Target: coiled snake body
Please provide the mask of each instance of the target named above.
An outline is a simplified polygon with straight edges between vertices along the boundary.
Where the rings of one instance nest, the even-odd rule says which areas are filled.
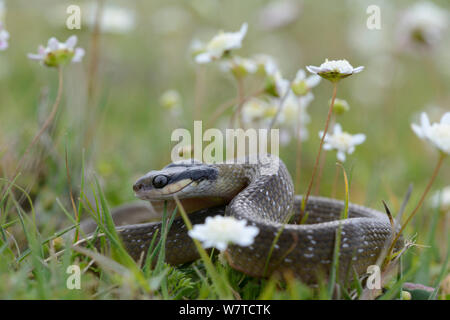
[[[149,200],[155,205],[164,201],[172,202],[175,194],[190,213],[189,218],[193,224],[203,223],[207,216],[219,215],[228,215],[247,220],[248,224],[256,226],[260,231],[251,246],[245,247],[234,245],[228,247],[226,256],[231,266],[247,274],[260,277],[268,275],[275,271],[289,271],[306,283],[316,283],[320,277],[327,277],[331,268],[336,236],[340,225],[341,231],[338,270],[341,279],[353,278],[355,270],[358,275],[365,273],[368,266],[376,263],[382,250],[392,233],[392,227],[386,215],[377,211],[350,203],[348,219],[339,221],[345,202],[321,197],[310,197],[305,210],[307,217],[303,224],[285,224],[293,212],[292,222],[299,222],[301,196],[294,196],[292,180],[284,164],[277,156],[265,155],[251,161],[247,158],[243,163],[207,164],[186,161],[171,164],[159,171],[151,171],[137,181],[133,188],[139,198]],[[198,258],[198,253],[181,217],[175,219],[168,233],[166,244],[166,261],[170,264],[179,264],[192,261]],[[117,227],[127,251],[136,259],[142,258],[147,250],[155,231],[161,228],[161,222]],[[396,245],[397,250],[404,244],[399,240]]]

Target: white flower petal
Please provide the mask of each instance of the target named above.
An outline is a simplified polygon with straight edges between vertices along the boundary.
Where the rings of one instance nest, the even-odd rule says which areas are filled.
[[[428,117],[426,113],[424,112],[422,112],[421,117],[421,124],[422,128],[425,133],[426,135],[426,133],[430,127],[430,122]]]
[[[321,68],[320,67],[312,66],[306,66],[306,69],[311,73],[317,74],[317,73],[321,72]]]
[[[43,55],[37,54],[28,53],[27,56],[29,59],[34,60],[40,61],[41,60],[45,57],[41,56]]]
[[[338,151],[337,154],[337,159],[342,162],[345,162],[346,158],[346,156],[344,152],[340,151]]]
[[[213,60],[211,54],[207,52],[199,54],[195,57],[195,61],[200,64],[203,64],[211,62]]]
[[[5,30],[1,30],[0,33],[0,39],[5,40],[5,41],[9,39],[10,37],[10,36],[9,32]]]
[[[328,58],[325,62],[320,65],[320,67],[310,66],[306,67],[308,71],[319,75],[324,78],[334,82],[339,80],[344,77],[352,74],[361,72],[365,67],[361,66],[357,68],[353,68],[351,64],[345,59],[339,60],[328,60]]]
[[[354,73],[358,73],[362,71],[364,71],[362,70],[366,67],[362,66],[360,66],[358,67],[353,69],[353,73],[356,74]]]
[[[75,46],[77,42],[77,36],[75,35],[70,36],[66,41],[65,44],[68,49],[73,49]]]
[[[431,124],[428,117],[426,113],[421,113],[421,126],[413,124],[411,126],[413,130],[419,138],[424,139],[429,142],[435,147],[441,151],[445,153],[450,154],[450,125],[449,121],[450,117],[450,113],[446,113],[441,119],[440,123],[435,123]]]
[[[42,56],[45,56],[46,50],[47,49],[43,46],[41,44],[38,48],[38,54]]]
[[[422,139],[423,137],[424,139],[424,133],[421,127],[415,124],[411,124],[411,128],[418,137]]]
[[[346,158],[346,154],[351,154],[355,151],[355,147],[360,144],[364,142],[366,138],[364,134],[358,134],[352,135],[342,130],[341,124],[336,123],[333,130],[333,134],[327,134],[325,138],[326,145],[324,143],[324,149],[329,150],[333,149],[337,150],[337,154],[338,160],[343,162]]]
[[[441,124],[443,124],[450,125],[450,112],[446,112],[442,117],[440,123]]]
[[[337,122],[334,126],[334,129],[333,134],[336,135],[340,135],[342,132],[342,128],[340,124],[338,123]]]
[[[312,75],[306,79],[307,86],[310,88],[312,88],[318,85],[320,82],[322,78],[320,76],[316,75]]]
[[[243,246],[247,246],[252,244],[256,235],[259,233],[259,229],[253,226],[246,226],[246,220],[238,220],[233,217],[224,217],[219,215],[214,217],[209,217],[206,219],[204,224],[198,224],[193,227],[193,229],[188,232],[189,236],[202,242],[202,244],[205,248],[214,247],[220,250],[225,250],[228,244],[232,243]]]
[[[243,23],[243,24],[240,29],[239,33],[241,37],[241,41],[244,38],[248,30],[248,25],[247,23]]]
[[[352,141],[354,145],[357,145],[361,144],[366,140],[366,136],[363,134],[355,134],[354,136],[353,134]]]
[[[48,40],[48,42],[47,47],[52,51],[58,50],[59,48],[59,41],[55,38],[53,37]]]
[[[81,62],[81,61],[85,54],[85,50],[82,48],[76,48],[75,51],[74,55],[72,59],[72,62]]]
[[[296,81],[300,81],[305,79],[306,78],[306,74],[304,70],[303,69],[299,69],[296,75],[295,80]]]

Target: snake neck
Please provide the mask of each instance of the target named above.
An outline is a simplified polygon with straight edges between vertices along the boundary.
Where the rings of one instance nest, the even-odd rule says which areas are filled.
[[[258,158],[257,163],[249,164],[246,163],[233,165],[228,164],[228,170],[241,170],[240,174],[244,179],[246,185],[233,199],[227,209],[227,214],[234,216],[240,219],[255,220],[263,222],[272,221],[284,221],[291,213],[293,209],[294,197],[294,190],[291,177],[287,169],[282,161],[277,157],[269,154]]]

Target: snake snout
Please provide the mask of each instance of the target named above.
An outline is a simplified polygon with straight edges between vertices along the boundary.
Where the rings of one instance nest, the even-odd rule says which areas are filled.
[[[136,193],[137,192],[143,189],[144,185],[141,183],[138,182],[133,185],[133,189]]]
[[[148,185],[150,181],[149,182],[147,178],[141,178],[137,180],[133,186],[133,190],[136,192],[143,191],[147,185]]]

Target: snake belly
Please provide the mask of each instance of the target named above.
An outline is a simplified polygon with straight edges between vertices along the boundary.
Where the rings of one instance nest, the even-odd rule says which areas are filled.
[[[265,277],[275,272],[289,272],[306,283],[316,283],[321,279],[327,278],[331,269],[337,233],[340,229],[340,245],[338,265],[338,273],[341,280],[350,279],[367,271],[367,267],[376,263],[380,253],[392,236],[392,227],[387,215],[372,209],[349,203],[348,219],[339,220],[346,204],[342,201],[321,197],[309,197],[305,211],[308,217],[301,225],[286,223],[287,219],[296,223],[300,218],[301,196],[294,196],[292,179],[285,165],[278,157],[269,155],[255,163],[210,164],[216,169],[221,180],[220,184],[223,188],[224,181],[240,181],[245,184],[228,204],[199,210],[188,215],[193,225],[203,223],[208,216],[221,215],[233,216],[237,219],[245,219],[249,225],[255,226],[260,230],[253,244],[247,247],[230,244],[225,254],[231,267],[249,275],[257,277]],[[182,219],[176,217],[168,233],[165,246],[166,250],[166,262],[175,265],[193,261],[200,257]],[[161,229],[161,222],[122,226],[117,228],[127,250],[134,259],[142,259],[146,252],[155,232]],[[404,245],[401,238],[396,244],[396,251]],[[214,194],[217,195],[219,187],[215,186]],[[229,185],[223,190],[230,190]]]

